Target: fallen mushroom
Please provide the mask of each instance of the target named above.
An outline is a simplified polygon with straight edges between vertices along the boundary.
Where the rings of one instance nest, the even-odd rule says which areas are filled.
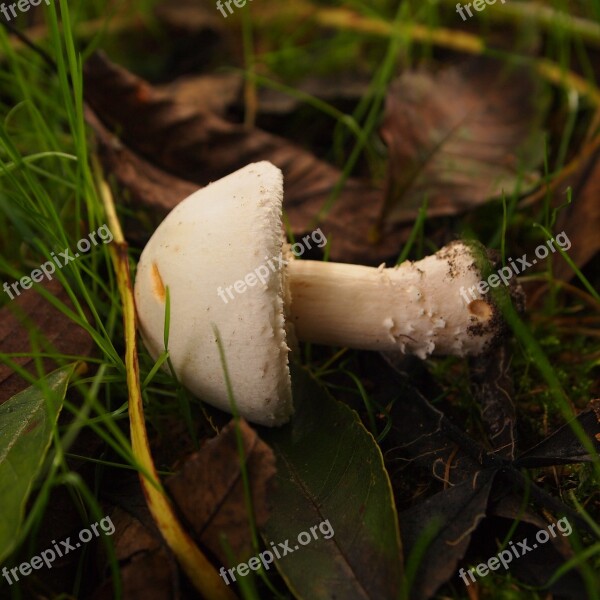
[[[481,297],[466,305],[460,293],[461,287],[472,288],[482,279],[471,248],[460,242],[452,243],[431,256],[393,268],[371,267],[294,259],[282,237],[283,181],[281,171],[267,161],[250,165],[192,194],[175,208],[158,227],[141,255],[135,285],[135,295],[141,333],[148,351],[156,359],[164,350],[165,298],[168,285],[170,297],[170,333],[167,347],[177,377],[192,393],[218,408],[231,410],[213,324],[218,328],[238,410],[247,420],[270,426],[286,423],[293,411],[288,354],[296,339],[323,344],[381,351],[398,350],[424,358],[430,354],[477,355],[492,344],[502,332],[502,322],[494,305]],[[225,302],[217,292],[229,283],[243,279],[248,285],[243,294]],[[270,261],[269,275],[260,281],[248,277],[258,265]]]

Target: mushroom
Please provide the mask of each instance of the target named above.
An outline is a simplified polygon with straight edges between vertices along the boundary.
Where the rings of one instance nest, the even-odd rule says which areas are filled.
[[[194,395],[223,410],[231,411],[215,330],[219,332],[239,414],[250,421],[272,427],[287,422],[293,411],[288,353],[298,340],[358,349],[408,352],[423,359],[432,354],[479,355],[502,334],[502,321],[494,304],[478,296],[467,305],[459,290],[476,286],[482,278],[472,248],[461,242],[454,242],[422,260],[388,268],[295,259],[282,235],[283,178],[280,170],[268,162],[253,163],[195,192],[171,211],[154,233],[140,257],[135,284],[135,296],[141,334],[148,351],[156,359],[165,349],[164,330],[167,286],[170,294],[170,323],[168,349],[176,376]]]

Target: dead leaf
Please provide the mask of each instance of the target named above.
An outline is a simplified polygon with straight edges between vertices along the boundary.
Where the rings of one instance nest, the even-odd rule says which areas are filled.
[[[584,163],[577,173],[559,189],[556,194],[559,205],[567,201],[566,188],[571,184],[573,191],[572,204],[561,211],[555,231],[559,232],[564,231],[572,242],[572,246],[568,251],[568,255],[579,268],[583,268],[600,250],[600,237],[597,233],[600,229],[600,149],[594,156]],[[555,261],[555,276],[559,279],[569,281],[575,274],[566,261],[561,258]]]
[[[254,554],[249,527],[250,519],[245,501],[242,474],[236,438],[235,422],[231,421],[215,438],[208,441],[201,450],[193,454],[186,460],[178,473],[167,480],[165,485],[197,539],[217,557],[224,566],[232,562],[223,546],[222,536],[236,558],[242,561]],[[242,419],[239,423],[239,434],[242,438],[246,468],[251,487],[255,522],[260,528],[264,525],[270,513],[268,500],[270,480],[276,473],[274,452],[259,438],[257,433]]]
[[[311,96],[325,101],[342,111],[345,105],[349,110],[362,99],[368,96],[370,79],[358,73],[331,73],[327,77],[315,75],[308,76],[294,85],[294,91],[298,94]],[[303,102],[298,97],[273,89],[260,89],[259,96],[260,113],[270,115],[288,115],[303,106]]]
[[[124,69],[111,63],[100,55],[95,55],[88,60],[85,67],[86,99],[104,126],[119,135],[119,142],[100,131],[99,137],[110,168],[119,164],[121,158],[125,157],[125,165],[114,170],[119,182],[131,189],[133,196],[145,202],[148,194],[153,205],[172,209],[181,199],[181,193],[191,185],[203,186],[252,162],[268,160],[284,171],[285,195],[284,207],[295,234],[302,234],[319,226],[332,242],[330,257],[334,260],[375,264],[397,254],[404,231],[400,229],[391,230],[375,244],[369,244],[370,235],[382,207],[381,192],[356,178],[348,180],[333,208],[326,218],[317,225],[314,221],[341,176],[338,170],[287,140],[258,129],[247,129],[242,125],[231,123],[206,110],[199,110],[188,104],[182,105]],[[169,183],[173,185],[172,196],[168,193]],[[136,173],[136,167],[142,167],[142,173]]]
[[[562,564],[573,557],[573,551],[565,536],[559,534],[554,537],[550,537],[549,544],[540,545],[510,564],[511,573],[518,578],[538,586],[543,586],[554,574]],[[526,538],[533,540],[538,530],[548,529],[549,523],[540,517],[528,507],[523,508],[519,502],[519,498],[506,487],[503,478],[499,477],[494,487],[490,501],[489,514],[498,516],[508,520],[505,524],[506,528],[510,527],[515,520],[521,521],[516,528],[512,537],[516,540],[522,541]],[[586,596],[579,574],[575,571],[569,571],[554,585],[553,590],[556,595],[562,597],[585,600]],[[483,559],[494,556],[496,549],[490,546],[489,552]]]
[[[148,529],[139,519],[117,507],[112,513],[111,519],[115,527],[113,540],[117,559],[119,562],[123,588],[123,598],[130,600],[177,600],[181,598],[179,573],[176,562],[156,530]],[[92,600],[112,600],[114,593],[112,580],[107,580],[93,593]]]
[[[535,120],[540,111],[535,104],[539,97],[532,74],[521,67],[508,74],[503,72],[500,63],[486,59],[477,59],[441,71],[435,76],[423,71],[406,72],[393,83],[388,94],[384,121],[381,134],[389,149],[390,159],[386,188],[386,203],[381,215],[384,221],[399,222],[412,220],[416,211],[427,197],[429,216],[451,215],[471,209],[504,192],[508,195],[515,191],[522,174],[521,193],[538,179],[531,171],[541,161],[543,148]]]
[[[542,441],[519,456],[515,463],[518,468],[539,467],[592,461],[592,459],[568,422]],[[600,453],[600,399],[591,400],[588,407],[577,416],[577,420],[595,448],[597,454]]]
[[[442,583],[453,577],[460,559],[466,552],[473,532],[486,516],[489,496],[496,474],[496,469],[487,469],[476,473],[473,481],[466,481],[431,497],[400,514],[400,520],[404,543],[410,548],[414,548],[419,542],[427,526],[434,527],[435,534],[431,543],[427,548],[425,560],[427,564],[415,581],[411,589],[411,598],[431,598]]]
[[[503,449],[502,453],[487,450],[488,440],[481,443],[473,439],[402,379],[398,377],[396,381],[402,393],[392,412],[392,431],[385,444],[391,446],[386,455],[389,461],[404,461],[405,466],[399,477],[410,467],[425,469],[443,484],[443,489],[409,507],[400,514],[400,524],[408,557],[424,534],[427,524],[437,522],[438,529],[432,533],[415,578],[414,599],[430,598],[455,572],[457,565],[466,555],[478,525],[487,526],[483,517],[491,514],[488,504],[493,493],[509,491],[515,496],[514,500],[520,507],[524,493],[529,493],[532,501],[556,514],[568,515],[570,523],[584,529],[589,527],[575,512],[524,476],[520,471],[521,467],[536,468],[570,462],[583,462],[590,459],[567,424],[539,446],[523,454],[514,461],[503,458],[504,454],[512,457],[517,448]],[[590,409],[577,417],[592,441],[600,430],[597,414],[598,407],[594,401]],[[580,576],[576,572],[559,580],[552,586],[551,591],[572,585],[572,581],[581,586]],[[539,579],[527,579],[527,570],[522,575],[526,583],[535,584]],[[570,555],[562,555],[561,565]],[[507,533],[503,532],[497,532],[500,539]],[[600,442],[594,442],[599,449]]]
[[[130,192],[134,201],[140,204],[156,209],[160,214],[164,214],[200,187],[196,184],[171,175],[157,167],[121,143],[117,136],[109,132],[92,110],[86,109],[86,119],[95,131],[99,149],[99,153],[106,170],[114,176],[121,185]]]
[[[26,353],[33,352],[30,335],[35,335],[42,349],[51,349],[59,354],[85,356],[91,355],[95,347],[94,343],[88,333],[52,305],[34,289],[24,291],[0,310],[0,350],[1,354]],[[30,385],[8,365],[3,360],[0,364],[0,403],[4,402]],[[46,290],[73,310],[70,299],[58,281],[54,280],[41,284]],[[14,362],[37,378],[38,374],[33,357],[10,357]],[[45,358],[42,362],[46,374],[61,366],[55,361]]]
[[[164,93],[179,105],[192,107],[196,110],[209,112],[225,118],[230,108],[240,101],[243,91],[244,80],[242,75],[238,73],[219,73],[183,77],[163,86],[157,86],[157,91]]]
[[[470,362],[470,377],[472,390],[474,398],[481,408],[481,414],[488,438],[496,452],[505,459],[511,460],[515,458],[516,436],[516,414],[513,401],[514,387],[510,371],[510,360],[511,356],[506,343],[483,355],[472,358]]]

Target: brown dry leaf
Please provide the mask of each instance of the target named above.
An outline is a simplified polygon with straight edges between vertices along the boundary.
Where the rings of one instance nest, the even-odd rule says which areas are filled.
[[[359,73],[340,72],[326,76],[316,75],[308,76],[293,84],[293,91],[288,92],[270,87],[268,83],[257,89],[257,104],[256,127],[279,136],[294,140],[296,145],[310,149],[316,156],[327,156],[331,150],[332,116],[311,104],[310,98],[328,103],[343,114],[352,114],[361,99],[369,96],[370,79]],[[245,113],[244,102],[244,77],[240,70],[183,76],[165,85],[156,86],[157,91],[165,93],[178,105],[187,105],[198,110],[205,110],[232,122],[242,122]]]
[[[179,588],[179,576],[176,562],[156,531],[148,529],[141,521],[122,509],[117,508],[112,512],[111,519],[115,527],[114,539],[116,556],[121,566],[120,570],[123,587],[123,598],[130,600],[177,600],[182,597]],[[113,582],[108,580],[92,595],[93,600],[111,600],[114,596]]]
[[[86,109],[86,119],[95,131],[100,156],[107,171],[111,173],[123,187],[130,192],[134,201],[153,208],[162,213],[167,212],[193,192],[197,190],[200,186],[171,175],[132,151],[104,126],[92,110]]]
[[[312,96],[325,101],[339,108],[344,105],[349,109],[353,108],[359,101],[369,93],[370,79],[358,73],[341,73],[330,73],[328,76],[314,75],[309,75],[294,85],[294,90],[299,94]],[[260,112],[275,115],[288,115],[301,107],[303,103],[298,97],[287,94],[274,89],[266,88],[259,90],[259,98]]]
[[[381,134],[389,149],[390,161],[386,186],[386,202],[382,214],[383,221],[400,222],[413,220],[415,211],[427,196],[430,216],[451,215],[465,211],[505,192],[507,196],[517,189],[521,174],[524,180],[520,182],[522,192],[537,180],[537,175],[530,172],[539,164],[543,149],[535,118],[541,112],[534,104],[539,98],[531,72],[522,68],[504,74],[496,61],[479,59],[469,61],[458,67],[445,68],[435,76],[423,71],[407,72],[393,83],[388,94],[385,116]]]
[[[579,268],[584,267],[600,250],[600,200],[600,150],[593,157],[584,163],[577,173],[556,192],[560,204],[566,201],[566,188],[572,185],[572,204],[561,211],[555,231],[559,232],[564,231],[571,241],[572,245],[567,254]],[[556,259],[555,276],[560,279],[569,280],[574,276],[573,269],[562,259]]]
[[[107,139],[106,130],[97,132],[106,161],[120,182],[130,190],[135,199],[165,209],[174,207],[191,186],[203,186],[252,162],[268,160],[283,170],[285,181],[285,208],[294,233],[301,234],[316,227],[313,221],[340,177],[339,170],[285,139],[257,129],[246,129],[241,125],[228,122],[212,112],[177,102],[136,76],[99,55],[95,55],[85,64],[86,99],[103,125],[119,134],[119,141]],[[330,257],[334,260],[377,263],[398,253],[402,236],[400,228],[390,231],[375,244],[368,244],[369,235],[381,210],[381,192],[358,180],[351,178],[344,187],[332,211],[319,225],[332,244]],[[92,126],[97,126],[98,120],[91,119]]]
[[[210,549],[223,565],[231,563],[221,542],[224,536],[234,556],[240,560],[245,560],[254,553],[249,527],[250,519],[245,501],[242,474],[236,438],[235,422],[231,421],[218,436],[208,441],[201,450],[193,454],[185,461],[181,470],[166,481],[166,486],[183,516],[202,545]],[[270,482],[276,472],[274,454],[270,448],[244,420],[239,421],[239,433],[242,439],[245,462],[252,493],[252,503],[255,521],[258,527],[263,527],[270,514],[268,502]]]
[[[91,355],[95,346],[89,334],[52,305],[32,288],[24,291],[0,310],[0,354],[32,353],[31,334],[35,335],[42,350],[50,348],[59,354],[85,356]],[[0,404],[4,402],[30,385],[8,365],[3,360],[0,364]],[[40,284],[73,311],[72,305],[67,294],[57,280]],[[38,374],[33,358],[29,357],[10,358],[21,367],[38,378]],[[45,372],[48,373],[61,365],[49,358],[42,361]]]
[[[182,77],[168,84],[155,88],[160,92],[170,96],[173,101],[182,106],[189,105],[195,109],[210,112],[221,117],[225,117],[230,107],[234,106],[242,98],[244,81],[243,76],[238,73],[218,73],[195,76]]]

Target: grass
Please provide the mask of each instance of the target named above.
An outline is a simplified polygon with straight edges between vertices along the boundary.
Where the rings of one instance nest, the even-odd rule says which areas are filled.
[[[15,281],[45,261],[51,252],[75,247],[76,242],[107,221],[93,172],[94,147],[84,120],[82,60],[94,48],[111,42],[110,23],[81,39],[75,33],[103,16],[107,3],[58,0],[45,11],[45,35],[38,41],[57,66],[54,72],[39,54],[14,44],[0,28],[0,53],[6,66],[0,72],[0,269],[3,281]],[[101,245],[55,274],[71,300],[72,308],[40,289],[49,302],[89,333],[95,345],[94,356],[64,356],[32,334],[32,351],[38,376],[30,376],[15,361],[23,355],[0,354],[0,359],[32,383],[43,374],[42,359],[51,355],[60,365],[82,359],[94,367],[75,384],[80,400],[69,399],[64,406],[70,417],[61,421],[22,532],[17,557],[34,555],[53,489],[66,488],[84,526],[104,516],[98,498],[113,469],[141,469],[133,455],[126,424],[127,400],[121,301],[107,246]],[[285,23],[265,26],[243,15],[243,53],[246,76],[246,123],[254,122],[256,90],[265,85],[287,92],[331,118],[332,140],[329,160],[341,166],[342,176],[321,214],[330,211],[344,182],[364,163],[380,173],[385,156],[376,138],[387,88],[398,67],[415,66],[457,43],[438,35],[436,44],[424,42],[421,34],[382,35],[339,24],[326,36],[315,35],[311,23],[299,22],[291,34]],[[554,430],[598,393],[597,372],[600,362],[597,280],[570,264],[578,277],[578,290],[551,280],[550,269],[538,276],[550,283],[550,293],[525,317],[507,308],[506,315],[515,335],[513,367],[519,416],[531,443]],[[550,236],[557,221],[548,200],[522,210],[518,195],[490,203],[461,218],[444,221],[454,235],[476,239],[501,250],[503,257],[518,256]],[[334,395],[342,393],[356,399],[368,428],[381,443],[390,431],[390,406],[381,406],[369,395],[357,352],[306,348],[302,359]],[[159,365],[168,359],[166,354],[155,363],[142,348],[140,356],[142,391],[150,431],[160,431],[166,419],[174,416],[186,422],[191,439],[198,435],[197,421],[210,431],[201,402],[191,397]],[[368,92],[349,114],[294,89],[302,76],[316,73],[326,75],[346,68],[349,60],[374,74]],[[343,4],[371,23],[379,20],[400,25],[419,24],[439,33],[441,27],[455,27],[445,2],[365,2],[353,0]],[[544,58],[558,66],[549,77],[555,85],[565,78],[574,55],[582,66],[584,87],[595,84],[591,58],[577,28],[546,19],[538,24],[547,34]],[[599,467],[597,463],[553,470],[555,481],[545,486],[584,515],[597,531],[600,514],[598,495]],[[559,101],[566,114],[563,129],[547,147],[545,178],[551,182],[568,162],[574,141],[581,138],[593,112],[581,94],[564,93]],[[466,374],[460,360],[449,358],[428,361],[428,367],[444,394],[474,419],[477,411],[465,387]],[[486,54],[484,34],[499,20],[509,20],[515,25],[517,49],[527,46],[530,34],[510,12],[500,17],[490,8],[470,21],[482,30],[464,42]],[[527,589],[515,579],[493,575],[482,582],[481,597],[513,598],[516,592],[540,599],[544,593]],[[399,260],[420,258],[427,249],[428,222],[422,210],[407,245],[399,251]],[[586,558],[586,583],[593,585],[593,568],[600,569],[600,545],[578,546],[573,564]],[[72,450],[84,435],[101,440],[105,449],[101,458]],[[125,21],[139,15],[151,25],[151,0],[143,3],[122,3]],[[117,599],[121,592],[118,566],[110,537],[104,539]],[[93,557],[84,554],[73,589],[64,591],[78,597],[85,592],[85,573]],[[600,21],[600,0],[574,5],[579,17]],[[88,486],[69,461],[76,456],[94,468],[93,487]],[[413,577],[424,546],[419,545],[409,559],[407,571]],[[574,10],[570,2],[548,2],[549,8]],[[582,313],[589,319],[590,328],[577,327],[576,316]],[[506,62],[524,58],[509,50],[499,54]],[[449,585],[445,591],[452,598],[464,597],[464,592]],[[241,592],[246,599],[259,597],[251,586]],[[2,293],[0,304],[9,305],[9,299]],[[20,598],[19,590],[11,588],[12,598]],[[169,465],[157,465],[163,474]],[[139,249],[132,249],[133,264]]]

